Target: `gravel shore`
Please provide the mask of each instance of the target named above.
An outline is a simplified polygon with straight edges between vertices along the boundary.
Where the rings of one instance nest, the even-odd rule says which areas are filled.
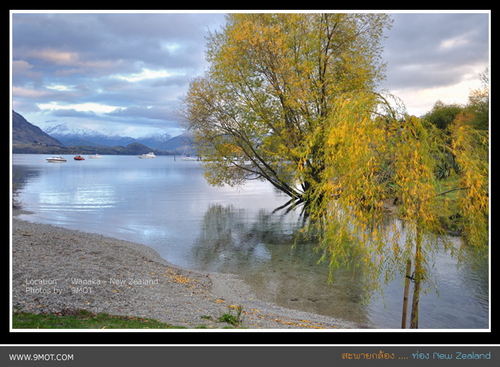
[[[218,318],[232,306],[243,306],[243,321],[241,326],[248,329],[347,329],[366,328],[367,326],[285,308],[260,301],[253,296],[248,286],[234,275],[197,272],[172,265],[160,257],[157,252],[146,246],[96,234],[88,233],[20,220],[13,216],[12,221],[12,310],[39,313],[70,312],[75,309],[84,309],[96,313],[105,312],[110,314],[137,316],[151,318],[174,325],[192,328],[204,325],[208,328],[222,328],[228,324],[216,322]]]

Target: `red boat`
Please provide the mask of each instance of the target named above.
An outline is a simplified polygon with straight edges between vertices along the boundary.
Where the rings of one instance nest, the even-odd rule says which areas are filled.
[[[74,157],[74,160],[86,160],[80,155],[78,155]]]

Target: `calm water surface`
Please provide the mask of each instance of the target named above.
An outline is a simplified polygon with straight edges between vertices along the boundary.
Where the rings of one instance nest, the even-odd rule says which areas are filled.
[[[315,243],[300,244],[292,250],[293,234],[301,225],[297,214],[286,215],[272,212],[289,199],[266,182],[252,181],[240,188],[212,187],[207,184],[197,162],[177,160],[172,156],[160,156],[154,159],[139,159],[135,156],[105,156],[99,160],[74,161],[73,156],[67,155],[68,163],[47,163],[45,159],[51,155],[30,155],[14,154],[13,159],[13,179],[20,183],[19,200],[25,209],[36,213],[31,215],[23,215],[22,219],[104,234],[150,246],[169,262],[186,268],[239,274],[252,287],[259,298],[288,307],[362,323],[371,323],[384,328],[400,328],[403,291],[402,280],[398,279],[388,284],[384,291],[384,301],[378,297],[368,304],[362,302],[363,274],[339,271],[333,284],[326,284],[328,273],[326,264],[317,264],[318,256],[314,251]],[[432,291],[420,298],[420,328],[488,329],[489,298],[487,263],[477,268],[468,263],[458,269],[455,260],[443,251],[438,254],[434,271],[439,295]]]

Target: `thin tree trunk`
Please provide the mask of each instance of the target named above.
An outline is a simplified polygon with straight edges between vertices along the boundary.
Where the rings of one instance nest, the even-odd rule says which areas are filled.
[[[414,257],[415,268],[414,275],[414,283],[412,305],[410,320],[410,329],[418,329],[419,313],[419,300],[421,288],[422,271],[421,244],[421,232],[417,225],[415,256]]]
[[[414,284],[412,307],[410,321],[410,328],[413,329],[418,329],[418,312],[419,306],[420,286],[420,282],[417,280]]]
[[[404,329],[406,328],[407,319],[407,315],[408,297],[410,285],[411,271],[411,260],[407,260],[407,265],[405,283],[404,292],[403,303],[402,320],[402,324],[401,328]]]

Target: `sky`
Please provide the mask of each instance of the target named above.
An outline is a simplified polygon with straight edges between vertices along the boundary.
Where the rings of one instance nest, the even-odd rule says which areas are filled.
[[[220,30],[225,21],[224,13],[212,12],[199,13],[191,12],[115,12],[111,13],[89,12],[41,12],[11,11],[11,107],[33,124],[43,128],[64,123],[69,126],[92,129],[103,133],[139,137],[157,133],[175,136],[183,132],[176,113],[192,79],[203,74],[209,65],[205,59],[206,34],[210,31]],[[387,63],[386,80],[378,86],[400,98],[406,106],[408,113],[420,116],[431,110],[436,101],[440,100],[445,103],[466,103],[471,89],[481,87],[479,75],[489,66],[490,56],[490,12],[469,12],[435,13],[430,12],[390,13],[394,21],[391,30],[385,32],[383,59]]]

